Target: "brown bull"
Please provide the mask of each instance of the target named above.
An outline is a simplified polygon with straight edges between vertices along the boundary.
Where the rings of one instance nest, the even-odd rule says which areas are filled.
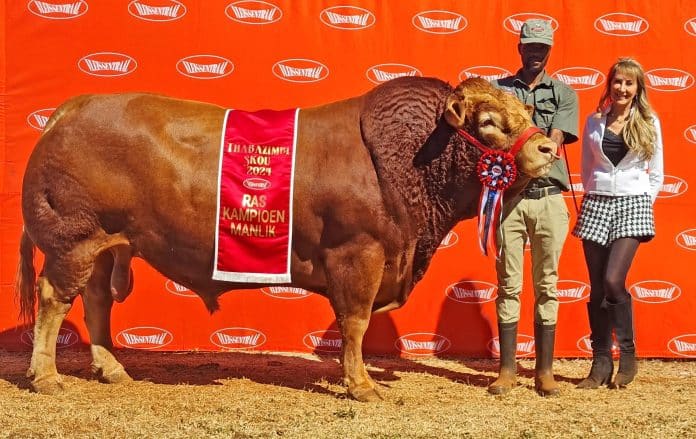
[[[55,363],[56,338],[62,322],[77,294],[82,294],[93,359],[92,367],[102,381],[117,382],[131,379],[111,352],[110,315],[114,298],[121,301],[131,290],[130,257],[141,257],[165,276],[197,293],[212,312],[218,308],[217,297],[228,290],[259,287],[212,280],[218,162],[224,109],[214,105],[147,94],[87,95],[71,99],[55,111],[31,156],[24,176],[22,200],[24,231],[21,241],[18,289],[22,314],[32,320],[38,296],[30,374],[35,391],[50,393],[63,387]],[[532,123],[526,108],[517,100],[489,86],[483,79],[468,79],[455,89],[438,79],[410,77],[390,81],[361,96],[299,111],[291,269],[292,285],[325,295],[333,307],[342,337],[342,366],[349,394],[360,401],[380,397],[362,362],[362,341],[372,312],[399,308],[425,272],[439,242],[458,221],[475,216],[481,186],[474,171],[480,152],[464,141],[454,128],[462,128],[490,148],[507,150]],[[542,175],[556,157],[555,144],[539,133],[529,138],[515,158],[520,170],[529,177]],[[32,259],[35,246],[46,255],[37,281]]]

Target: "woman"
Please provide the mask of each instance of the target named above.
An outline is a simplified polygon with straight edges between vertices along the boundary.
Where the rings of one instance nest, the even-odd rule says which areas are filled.
[[[663,182],[663,150],[660,124],[647,99],[643,69],[635,59],[619,58],[609,71],[606,88],[600,99],[597,111],[588,117],[584,129],[582,151],[582,178],[585,194],[577,223],[572,234],[581,238],[591,285],[590,300],[587,304],[593,353],[593,361],[589,376],[578,384],[579,388],[593,389],[605,384],[615,388],[624,387],[633,380],[637,372],[635,353],[631,297],[625,286],[627,274],[640,242],[650,241],[654,235],[653,204]],[[614,368],[611,353],[613,328],[620,350],[619,368],[613,383],[611,380]]]

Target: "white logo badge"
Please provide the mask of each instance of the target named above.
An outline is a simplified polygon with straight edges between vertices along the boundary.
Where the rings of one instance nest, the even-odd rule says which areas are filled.
[[[86,1],[82,0],[77,0],[71,2],[67,1],[51,0],[47,1],[31,0],[27,5],[28,10],[33,14],[43,18],[52,19],[73,19],[85,14],[88,9],[88,5]]]
[[[518,334],[516,342],[517,341],[516,357],[527,357],[532,356],[535,352],[535,342],[534,337],[523,334]],[[499,358],[500,356],[500,344],[499,337],[497,336],[489,340],[487,347],[494,357]]]
[[[56,342],[57,349],[63,349],[71,346],[76,344],[80,339],[79,335],[73,330],[62,327],[59,330]],[[25,344],[29,346],[33,346],[34,334],[33,329],[29,329],[24,331],[20,334],[20,341]]]
[[[226,350],[233,350],[233,351],[257,348],[265,343],[267,338],[263,333],[257,330],[249,328],[233,327],[231,328],[225,328],[214,331],[210,336],[210,341],[217,346]]]
[[[276,286],[270,287],[271,286],[261,288],[261,292],[273,298],[293,300],[296,299],[304,299],[308,297],[313,294],[313,293],[304,289],[295,287],[281,286]]]
[[[557,298],[560,303],[571,303],[580,301],[589,297],[590,293],[590,286],[583,282],[572,280],[559,280],[557,283]]]
[[[340,352],[342,347],[342,341],[340,333],[334,330],[319,330],[321,331],[316,331],[306,334],[303,338],[304,345],[313,351],[335,353]]]
[[[256,191],[264,191],[271,188],[272,185],[270,181],[259,177],[251,177],[244,180],[242,184],[245,188]]]
[[[465,281],[461,281],[448,286],[445,290],[446,297],[457,302],[468,304],[479,304],[489,302],[496,299],[497,286],[487,282],[474,280],[472,281],[469,280]]]
[[[695,17],[688,20],[684,23],[684,28],[686,32],[693,36],[696,36],[696,17]]]
[[[186,14],[187,10],[185,5],[179,1],[175,0],[132,0],[128,6],[128,12],[133,16],[141,20],[159,22],[176,20],[182,17]]]
[[[268,2],[257,0],[242,0],[230,3],[225,10],[226,16],[232,20],[240,23],[254,25],[261,25],[273,23],[281,19],[283,14],[281,9],[277,6]]]
[[[177,283],[173,281],[168,279],[165,283],[165,289],[170,293],[178,296],[187,297],[198,297],[198,295],[194,292],[184,286]]]
[[[595,20],[594,25],[595,29],[599,32],[608,35],[626,37],[636,36],[647,31],[649,26],[648,22],[642,17],[632,14],[617,12],[601,16]]]
[[[218,79],[230,75],[234,69],[234,64],[226,58],[215,55],[202,54],[200,55],[193,55],[183,58],[177,62],[176,67],[177,71],[184,76],[195,79]]]
[[[684,131],[684,136],[686,140],[692,143],[696,143],[696,125],[693,125],[689,127]]]
[[[37,130],[42,131],[45,127],[45,126],[53,112],[57,109],[53,108],[46,108],[44,109],[40,109],[33,112],[27,116],[27,121],[28,125]]]
[[[456,245],[458,241],[458,236],[455,231],[451,231],[447,233],[447,234],[443,239],[439,245],[437,249],[438,250],[444,249],[452,247]]]
[[[689,229],[679,233],[676,237],[676,241],[679,246],[688,250],[696,251],[696,229]]]
[[[659,198],[669,198],[678,196],[683,194],[688,190],[688,185],[686,181],[678,177],[669,175],[665,175],[662,187],[660,191],[657,196]]]
[[[366,72],[366,76],[372,83],[379,84],[399,77],[408,76],[422,76],[422,73],[417,68],[404,64],[388,63],[386,64],[381,64],[370,67]]]
[[[547,15],[536,13],[520,13],[509,16],[503,21],[503,26],[507,31],[512,33],[518,36],[524,22],[529,19],[538,19],[542,20],[549,21],[553,30],[556,31],[559,26],[557,21],[552,17]]]
[[[506,69],[500,67],[483,65],[484,66],[475,66],[467,68],[460,72],[458,76],[458,81],[463,81],[470,78],[476,77],[480,77],[488,81],[499,80],[512,75],[512,73]]]
[[[130,328],[123,330],[116,335],[115,339],[117,343],[126,348],[150,350],[160,348],[170,344],[173,340],[173,335],[167,330],[156,327],[148,327],[147,326]]]
[[[404,335],[398,338],[395,343],[395,347],[401,352],[413,356],[430,356],[438,354],[445,351],[450,348],[451,344],[450,340],[442,335],[427,332],[425,333],[412,333]]]
[[[629,287],[629,291],[635,300],[640,302],[653,304],[658,303],[664,303],[671,302],[677,299],[681,296],[681,290],[679,286],[669,282],[658,280],[647,280],[635,283]]]
[[[78,61],[78,68],[85,73],[93,76],[104,77],[112,77],[123,76],[132,73],[137,67],[137,63],[134,58],[124,54],[113,52],[99,52],[85,56]]]
[[[683,357],[696,358],[696,334],[685,334],[673,338],[668,342],[667,346],[668,350],[675,354]]]
[[[677,92],[685,90],[691,87],[694,83],[694,77],[689,73],[682,70],[670,68],[657,68],[649,71],[645,73],[646,83],[646,87],[657,91],[672,92]]]
[[[412,19],[412,23],[418,30],[429,33],[438,34],[450,34],[462,31],[467,27],[468,23],[467,19],[463,15],[453,12],[445,10],[428,10],[416,14]]]
[[[298,83],[304,83],[317,82],[323,80],[328,76],[329,72],[328,68],[320,62],[308,59],[287,59],[276,62],[272,67],[272,71],[275,76],[286,81]]]
[[[597,87],[603,84],[605,80],[605,75],[596,69],[588,67],[567,67],[559,70],[550,75],[563,82],[575,90],[585,90]]]
[[[320,20],[326,25],[333,28],[344,30],[358,30],[367,28],[373,25],[376,20],[373,13],[366,9],[354,6],[334,6],[322,10],[320,14]]]

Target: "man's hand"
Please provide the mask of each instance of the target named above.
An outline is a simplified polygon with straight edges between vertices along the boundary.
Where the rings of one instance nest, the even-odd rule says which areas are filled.
[[[564,142],[564,132],[558,129],[552,128],[547,136],[556,143],[559,149],[559,151]]]

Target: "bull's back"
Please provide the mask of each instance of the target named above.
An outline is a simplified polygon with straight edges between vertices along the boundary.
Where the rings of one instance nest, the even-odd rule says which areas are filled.
[[[162,246],[167,239],[187,241],[184,246],[198,245],[212,234],[214,223],[215,186],[221,123],[225,110],[212,105],[190,101],[183,101],[150,94],[83,95],[70,100],[57,109],[31,156],[23,183],[23,209],[25,225],[40,248],[45,251],[89,234],[90,230],[100,227],[109,233],[124,233],[139,250],[158,252],[152,243],[160,240]]]

